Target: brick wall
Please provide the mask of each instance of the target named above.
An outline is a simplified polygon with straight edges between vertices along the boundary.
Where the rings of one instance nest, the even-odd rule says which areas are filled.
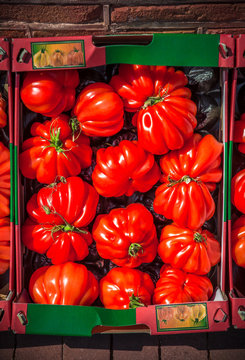
[[[245,33],[245,5],[244,0],[240,0],[233,2],[225,0],[191,0],[187,1],[165,0],[100,0],[58,0],[31,1],[27,0],[0,0],[0,37],[30,37],[84,35],[93,34],[131,33],[156,32],[233,33]]]

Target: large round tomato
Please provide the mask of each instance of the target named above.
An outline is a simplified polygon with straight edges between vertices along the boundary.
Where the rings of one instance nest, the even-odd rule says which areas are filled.
[[[108,214],[98,216],[95,221],[93,228],[92,234],[95,241],[97,250],[100,256],[105,259],[109,259],[118,266],[123,266],[133,268],[137,267],[142,263],[149,263],[153,261],[156,255],[158,242],[155,226],[153,222],[153,217],[149,211],[140,203],[135,203],[123,208],[114,209]]]
[[[152,297],[154,289],[154,285],[149,275],[136,269],[122,268],[113,268],[105,277],[100,280],[100,298],[105,308],[116,309],[124,309],[135,308],[141,306],[146,306],[152,304]]]
[[[128,196],[132,195],[135,191],[145,192],[151,189],[154,184],[159,180],[160,175],[160,171],[153,155],[144,150],[136,141],[123,140],[115,147],[111,146],[107,148],[102,148],[97,151],[96,165],[92,174],[93,184],[100,195],[107,197],[117,197],[125,194]]]
[[[240,171],[232,178],[231,185],[231,199],[232,203],[238,210],[244,214],[245,214],[245,169],[244,169]]]
[[[9,267],[10,263],[10,221],[8,217],[4,218],[0,218],[0,275],[6,272]]]
[[[173,67],[159,66],[150,66],[122,64],[119,68],[119,74],[113,77],[110,84],[118,93],[122,97],[124,104],[126,110],[136,112],[133,118],[133,124],[138,128],[138,140],[143,148],[154,154],[164,154],[171,150],[180,148],[184,145],[185,141],[191,137],[194,129],[197,125],[197,121],[195,117],[197,110],[195,103],[191,99],[191,91],[184,86],[188,83],[186,75],[181,71],[175,71]]]
[[[20,155],[20,170],[25,177],[32,179],[36,178],[39,182],[48,184],[53,182],[60,176],[66,177],[71,176],[78,175],[82,169],[90,166],[92,159],[92,151],[89,138],[79,132],[76,122],[69,122],[69,116],[62,114],[57,117],[43,123],[35,122],[31,128],[31,133],[32,137],[24,141],[22,147],[22,152]]]
[[[160,274],[160,278],[156,284],[153,297],[153,304],[168,304],[177,303],[192,302],[205,301],[209,300],[213,293],[213,287],[211,282],[208,277],[194,274],[190,274],[183,271],[179,269],[175,269],[169,266],[164,265],[161,270]]]
[[[243,114],[242,114],[239,120],[234,122],[234,129],[233,140],[235,143],[239,143],[238,148],[239,151],[245,154],[245,113]]]
[[[0,142],[0,218],[8,216],[10,213],[9,202],[10,204],[10,153],[8,149],[4,146],[2,142]]]
[[[84,88],[78,97],[73,111],[79,122],[80,122],[82,131],[87,135],[92,136],[110,136],[115,134],[122,129],[124,121],[124,115],[123,102],[116,92],[108,84],[97,82],[98,83],[91,84]]]
[[[245,215],[243,215],[235,221],[232,227],[231,240],[232,238],[232,257],[236,264],[241,267],[245,268]]]
[[[23,102],[27,108],[34,112],[42,114],[46,116],[53,117],[71,109],[74,105],[75,101],[75,90],[79,83],[79,75],[77,70],[59,70],[55,71],[36,71],[27,73],[24,79],[20,94]]]
[[[95,215],[99,197],[93,187],[78,177],[71,177],[57,184],[47,187],[41,189],[38,193],[33,195],[27,204],[27,209],[30,219],[27,219],[22,227],[22,240],[28,249],[42,254],[46,253],[47,257],[51,258],[53,264],[59,264],[68,261],[79,261],[85,258],[89,254],[88,247],[92,242],[91,234],[84,228],[92,221]]]
[[[210,270],[212,266],[216,265],[220,261],[221,255],[221,250],[220,243],[215,238],[213,234],[207,230],[197,229],[199,230],[194,231],[190,229],[182,227],[173,223],[164,227],[161,233],[160,242],[158,249],[158,253],[165,264],[169,264],[175,268],[178,268],[190,273],[201,275],[207,274]]]
[[[222,178],[221,157],[220,155],[224,146],[216,140],[212,135],[207,135],[203,138],[198,134],[194,134],[182,149],[173,151],[161,158],[160,165],[163,173],[161,179],[163,184],[158,187],[156,191],[154,203],[154,209],[158,214],[162,214],[167,218],[172,220],[179,225],[193,229],[198,229],[209,219],[213,216],[215,209],[215,204],[210,192],[214,190],[217,184]]]
[[[5,109],[6,111],[6,102],[3,98],[1,92],[0,94],[0,128],[5,127],[7,123],[7,115]]]
[[[99,292],[98,282],[95,277],[84,265],[71,262],[69,262],[59,265],[45,266],[38,269],[32,274],[29,285],[29,292],[32,299],[35,303],[44,304],[77,305],[89,306],[97,299]]]

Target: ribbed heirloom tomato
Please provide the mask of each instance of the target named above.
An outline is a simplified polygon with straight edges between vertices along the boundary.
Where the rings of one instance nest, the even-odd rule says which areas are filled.
[[[209,300],[213,293],[213,287],[211,282],[208,277],[194,274],[187,273],[179,269],[175,269],[168,265],[164,265],[161,270],[160,274],[160,278],[156,284],[153,297],[153,304],[168,304],[177,303],[192,302],[205,301]]]
[[[135,191],[145,192],[151,189],[154,184],[159,180],[160,174],[160,170],[155,160],[153,155],[144,150],[136,141],[123,140],[115,147],[111,146],[107,148],[102,148],[97,151],[96,158],[96,165],[92,174],[92,178],[94,186],[99,194],[105,197],[118,197],[125,194],[128,196],[132,195]]]
[[[125,111],[136,112],[133,118],[133,124],[137,126],[138,134],[138,140],[141,146],[148,151],[154,154],[164,154],[171,150],[180,148],[184,145],[185,141],[191,137],[194,129],[197,125],[197,121],[195,117],[197,110],[195,103],[191,99],[191,90],[185,87],[188,82],[186,75],[181,71],[177,71],[172,67],[135,65],[121,64],[119,68],[119,74],[112,77],[110,84],[123,99]]]
[[[243,215],[235,221],[232,227],[231,240],[232,238],[232,257],[236,264],[241,267],[245,268],[245,215]]]
[[[105,259],[109,259],[118,266],[123,266],[133,268],[137,267],[142,263],[149,263],[153,261],[156,255],[158,242],[155,226],[153,222],[153,217],[149,211],[140,203],[135,203],[123,208],[114,209],[108,214],[99,215],[96,219],[93,228],[92,234],[95,241],[97,250],[100,256]]]
[[[69,110],[74,106],[75,100],[75,90],[79,83],[79,75],[77,70],[58,70],[54,71],[40,71],[28,72],[25,77],[20,92],[21,98],[26,107],[32,111],[50,117],[54,117]]]
[[[245,113],[243,114],[242,114],[239,120],[234,122],[234,131],[233,140],[235,143],[239,143],[238,148],[239,151],[245,154]]]
[[[190,273],[201,275],[207,274],[210,270],[212,266],[216,265],[220,261],[221,255],[221,250],[220,243],[215,238],[213,234],[207,230],[201,229],[201,228],[195,231],[172,223],[172,224],[166,226],[162,229],[159,246],[158,247],[158,253],[164,263],[169,264],[175,268],[178,268]]]
[[[152,297],[154,289],[154,285],[149,275],[148,274],[136,269],[122,268],[114,268],[109,271],[105,277],[101,279],[99,284],[100,290],[100,298],[105,308],[116,309],[127,309],[150,305],[152,302]]]
[[[10,200],[10,151],[4,146],[2,142],[0,142],[0,218],[4,217],[9,216],[10,212],[10,206],[9,208]]]
[[[124,114],[123,103],[121,99],[111,86],[105,83],[97,82],[98,83],[91,84],[85,87],[79,95],[76,102],[73,112],[79,122],[83,133],[90,136],[110,136],[115,134],[122,129],[124,121]]]
[[[41,189],[38,193],[33,195],[27,204],[27,211],[30,217],[27,219],[22,227],[22,240],[28,249],[42,254],[46,253],[47,257],[51,259],[53,264],[59,264],[68,261],[78,261],[84,259],[89,253],[88,246],[92,243],[92,239],[91,235],[85,227],[92,221],[95,215],[99,197],[97,193],[93,187],[78,177],[71,177],[66,179],[62,179],[62,182]]]
[[[243,169],[237,173],[232,179],[231,184],[231,199],[232,203],[238,210],[244,214],[245,214],[245,169]]]
[[[89,306],[97,299],[99,292],[98,282],[94,275],[83,265],[71,262],[69,262],[59,265],[45,266],[38,269],[32,274],[29,284],[29,292],[32,299],[35,303],[43,304],[74,305],[80,305]]]
[[[7,123],[6,104],[6,102],[3,98],[1,92],[0,94],[0,128],[5,127]]]
[[[9,267],[10,263],[10,221],[8,217],[4,218],[0,218],[0,275],[5,273]]]
[[[215,203],[209,191],[215,191],[216,185],[222,178],[221,155],[223,147],[211,134],[207,135],[202,138],[200,134],[194,134],[192,138],[188,141],[182,149],[173,151],[161,158],[160,165],[162,172],[161,181],[164,183],[158,187],[156,191],[154,203],[154,209],[156,213],[163,215],[168,219],[172,219],[176,224],[193,229],[198,229],[209,219],[213,216],[215,209]]]
[[[30,179],[36,179],[41,183],[48,184],[54,182],[57,178],[61,176],[65,177],[77,175],[81,172],[81,169],[90,167],[92,159],[92,151],[89,138],[83,134],[81,134],[77,125],[76,121],[70,121],[68,115],[62,114],[43,123],[35,122],[31,128],[31,133],[32,137],[24,141],[22,145],[22,152],[20,155],[20,169],[23,175]]]

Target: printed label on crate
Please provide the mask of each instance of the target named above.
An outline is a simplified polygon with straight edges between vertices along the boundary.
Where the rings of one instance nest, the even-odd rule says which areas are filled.
[[[164,305],[156,306],[156,310],[157,328],[158,332],[170,331],[187,330],[194,330],[207,329],[209,328],[208,324],[207,305],[205,304],[196,304],[180,305]]]
[[[82,39],[77,41],[47,42],[39,42],[31,43],[32,57],[32,61],[33,69],[45,69],[73,67],[86,67],[85,59],[84,42]]]

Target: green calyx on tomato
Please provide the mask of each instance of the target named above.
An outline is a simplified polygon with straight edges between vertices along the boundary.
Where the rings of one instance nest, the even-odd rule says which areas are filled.
[[[169,175],[168,178],[169,184],[166,186],[171,187],[177,184],[184,182],[187,184],[188,184],[193,181],[197,183],[200,183],[200,180],[195,179],[187,175],[184,175],[181,179],[177,180],[173,180]]]
[[[195,233],[194,234],[194,241],[198,243],[200,243],[205,242],[203,243],[207,244],[207,238],[201,234],[197,232]]]
[[[132,294],[129,299],[130,300],[129,307],[130,309],[134,309],[138,307],[141,307],[146,306],[141,302],[140,297],[136,296],[133,294]]]
[[[162,89],[159,89],[159,93],[158,96],[152,96],[148,97],[146,101],[145,100],[143,107],[142,105],[142,109],[145,109],[150,106],[153,106],[160,102],[164,101],[164,100],[168,94],[168,89],[164,90],[163,94],[161,96],[160,93]]]
[[[78,121],[76,116],[74,116],[70,118],[69,124],[72,130],[72,134],[73,140],[74,141],[75,135],[79,130],[79,133],[77,137],[79,137],[80,133],[81,133],[81,129],[79,121]]]
[[[143,254],[144,251],[142,246],[140,244],[136,243],[132,243],[129,247],[128,252],[129,255],[133,257],[136,257],[139,252],[141,252]]]

